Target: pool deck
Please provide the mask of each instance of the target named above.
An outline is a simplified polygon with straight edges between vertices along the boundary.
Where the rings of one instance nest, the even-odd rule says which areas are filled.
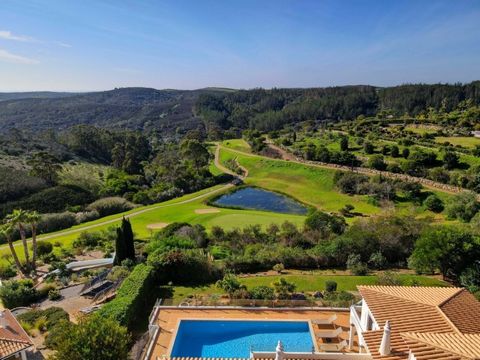
[[[234,320],[304,320],[328,319],[331,315],[336,314],[337,318],[332,324],[326,327],[331,330],[341,327],[343,331],[339,334],[338,338],[332,341],[339,340],[348,339],[349,325],[349,319],[350,315],[349,310],[337,309],[332,310],[321,308],[315,309],[311,308],[307,309],[263,308],[207,308],[169,307],[161,307],[157,317],[156,322],[160,329],[158,336],[155,340],[155,344],[149,360],[156,360],[160,358],[169,358],[173,345],[180,320],[185,319]],[[313,331],[326,330],[325,324],[320,326],[311,324]],[[322,343],[322,339],[316,338],[317,347]],[[349,352],[348,348],[342,352]],[[358,351],[355,347],[352,351]]]

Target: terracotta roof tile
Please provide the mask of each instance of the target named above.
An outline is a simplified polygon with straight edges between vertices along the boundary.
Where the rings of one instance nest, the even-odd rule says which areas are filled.
[[[460,332],[468,334],[476,333],[480,333],[480,302],[475,299],[475,297],[466,290],[463,290],[443,303],[440,307],[441,310],[456,327]]]
[[[437,307],[427,305],[380,292],[369,287],[358,287],[362,296],[366,301],[375,319],[381,328],[388,319],[391,323],[392,331],[399,332],[455,332],[456,330],[445,318],[441,313]]]
[[[411,340],[420,343],[440,349],[450,353],[456,356],[459,356],[471,359],[480,359],[480,334],[448,334],[426,333],[406,333],[401,335],[407,342]]]
[[[34,345],[27,334],[9,310],[3,310],[4,321],[6,326],[0,328],[0,359],[2,359],[17,352],[28,348]]]
[[[377,286],[357,286],[360,292],[364,289],[368,289],[407,300],[432,306],[438,306],[443,303],[456,294],[462,291],[462,288],[450,287],[426,287],[404,286]]]

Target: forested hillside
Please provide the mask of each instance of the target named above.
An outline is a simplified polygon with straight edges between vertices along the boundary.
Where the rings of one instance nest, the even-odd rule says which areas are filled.
[[[158,130],[168,134],[173,134],[178,130],[187,130],[198,127],[202,121],[193,114],[194,104],[199,94],[204,93],[217,92],[217,90],[182,91],[176,90],[159,90],[144,88],[123,88],[109,91],[78,94],[70,96],[51,97],[42,97],[0,101],[0,131],[4,132],[12,128],[33,130],[34,131],[50,129],[62,130],[80,124],[86,124],[109,128],[123,128],[139,130]],[[5,99],[8,94],[1,94]]]
[[[178,90],[158,90],[146,88],[122,88],[109,91],[74,94],[41,92],[35,93],[0,93],[0,133],[13,128],[36,131],[54,128],[60,131],[82,123],[111,129],[120,128],[145,131],[159,131],[164,136],[183,133],[206,124],[210,137],[215,138],[227,130],[238,130],[253,128],[263,131],[277,130],[288,124],[309,120],[325,120],[335,122],[341,120],[351,120],[361,116],[367,117],[382,114],[393,117],[406,116],[418,116],[431,110],[449,112],[466,102],[470,105],[480,105],[480,80],[467,84],[412,84],[383,88],[362,85],[322,88],[294,89],[270,89],[235,90],[211,88],[190,91]]]
[[[281,129],[284,125],[309,120],[326,120],[332,122],[355,119],[359,116],[385,115],[393,118],[401,116],[413,117],[423,114],[427,115],[430,110],[449,112],[456,109],[461,105],[471,106],[480,104],[480,82],[476,81],[469,84],[404,85],[386,88],[378,88],[371,86],[352,86],[306,89],[274,89],[270,90],[258,89],[222,94],[202,94],[197,103],[198,112],[202,114],[211,133],[234,128],[253,128],[263,131],[269,131]]]

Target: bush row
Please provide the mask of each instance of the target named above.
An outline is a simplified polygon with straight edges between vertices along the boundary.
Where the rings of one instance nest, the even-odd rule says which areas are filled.
[[[153,287],[154,273],[153,267],[143,264],[138,264],[118,289],[116,298],[102,307],[99,313],[102,316],[112,318],[120,324],[131,329],[140,316],[144,311],[152,297],[150,292]]]

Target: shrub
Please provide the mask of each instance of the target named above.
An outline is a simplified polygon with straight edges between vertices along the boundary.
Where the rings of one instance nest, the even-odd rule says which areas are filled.
[[[339,235],[343,233],[346,227],[345,219],[336,215],[332,215],[316,210],[310,213],[305,220],[305,228],[311,230],[320,231],[323,235],[327,235],[331,233]]]
[[[98,246],[102,240],[102,234],[99,232],[92,232],[82,231],[76,240],[74,240],[73,245],[74,248],[94,248]]]
[[[337,282],[336,282],[332,280],[327,280],[325,283],[325,288],[326,292],[335,292],[337,289]]]
[[[475,192],[465,191],[454,196],[447,204],[445,209],[448,217],[452,219],[459,219],[464,222],[469,222],[475,215],[480,209],[480,204],[477,200]]]
[[[373,145],[369,142],[365,142],[363,148],[364,146],[364,150],[365,154],[373,154],[375,149]]]
[[[0,203],[4,203],[8,201],[14,200],[35,192],[39,191],[46,187],[45,181],[36,177],[29,176],[27,172],[23,170],[18,170],[0,166],[0,172],[2,175],[0,178]]]
[[[79,212],[75,214],[77,224],[78,223],[82,223],[98,219],[100,216],[99,212],[96,210],[91,210],[93,211],[89,211]]]
[[[92,203],[87,206],[87,210],[92,211],[97,211],[101,217],[109,215],[127,211],[132,209],[136,206],[134,204],[121,197],[109,197],[100,199]]]
[[[360,276],[362,275],[366,275],[368,272],[368,267],[361,260],[361,258],[359,254],[350,254],[348,257],[346,265],[348,270],[354,275]]]
[[[38,233],[46,233],[68,228],[77,224],[75,214],[68,212],[64,212],[62,213],[57,213],[43,214],[40,221],[38,225]]]
[[[53,246],[50,242],[46,241],[38,241],[37,244],[37,252],[38,256],[41,256],[49,254],[53,251]]]
[[[3,279],[8,279],[13,277],[17,275],[15,268],[11,265],[1,264],[0,267],[0,278]]]
[[[121,326],[112,319],[106,319],[96,314],[90,316],[81,318],[78,324],[75,324],[63,321],[56,326],[51,330],[45,344],[57,351],[50,358],[53,360],[76,359],[89,360],[126,360],[129,358],[128,354],[130,338],[125,328]]]
[[[273,270],[280,274],[283,273],[283,272],[285,269],[284,265],[281,263],[277,263],[279,264],[275,264],[272,269]]]
[[[368,176],[351,172],[349,173],[341,172],[337,172],[335,175],[334,181],[337,188],[343,193],[353,195],[359,193],[359,189],[362,185],[367,184],[369,180]]]
[[[57,289],[51,289],[48,293],[48,299],[52,301],[55,301],[61,299],[62,296],[61,295],[59,290]]]
[[[166,252],[164,252],[159,249],[150,254],[147,259],[147,263],[155,268],[159,281],[164,283],[168,281],[172,281],[177,284],[190,284],[203,283],[218,279],[219,275],[219,271],[214,265],[211,258],[201,250],[196,249],[183,251],[176,249]]]
[[[280,279],[272,284],[274,288],[275,293],[278,299],[288,299],[295,290],[297,286],[293,283],[289,282],[284,278],[280,278]]]
[[[385,268],[387,264],[387,259],[379,250],[371,255],[369,260],[368,262],[371,266],[372,268],[377,269],[383,269]]]
[[[386,271],[382,273],[380,273],[377,277],[377,284],[379,285],[398,286],[403,285],[401,280],[399,276],[395,273],[390,271]]]
[[[428,210],[433,211],[431,212],[439,213],[443,211],[444,207],[443,201],[437,196],[435,194],[431,194],[433,195],[430,195],[425,199],[424,204]]]
[[[275,296],[274,289],[270,287],[266,286],[255,286],[257,287],[253,287],[250,291],[251,297],[252,299],[265,300],[271,300],[275,299]]]
[[[33,285],[33,280],[12,280],[10,281],[5,281],[0,288],[0,298],[4,306],[8,308],[13,308],[23,306],[28,306],[30,305],[39,299],[39,294]]]
[[[238,290],[244,288],[241,284],[236,276],[232,274],[226,274],[223,278],[223,279],[217,281],[216,286],[224,291],[229,294],[230,297],[233,297],[233,294]]]
[[[324,297],[322,300],[325,306],[342,307],[348,307],[355,300],[355,296],[349,292],[343,291],[338,292],[334,291],[335,292],[329,292],[325,293]]]
[[[371,168],[382,171],[386,169],[387,165],[384,160],[384,158],[382,155],[376,154],[378,155],[374,155],[367,161],[367,165],[370,169]]]
[[[118,289],[116,298],[102,307],[99,313],[102,317],[107,317],[112,319],[122,325],[131,329],[148,304],[152,297],[151,293],[153,286],[154,272],[154,268],[148,265],[138,264]]]
[[[71,185],[61,185],[48,188],[17,201],[8,202],[0,205],[0,216],[4,216],[8,213],[12,212],[14,209],[21,208],[25,210],[35,210],[41,213],[50,213],[61,212],[70,207],[76,205],[83,205],[93,200],[91,193],[77,186]]]

